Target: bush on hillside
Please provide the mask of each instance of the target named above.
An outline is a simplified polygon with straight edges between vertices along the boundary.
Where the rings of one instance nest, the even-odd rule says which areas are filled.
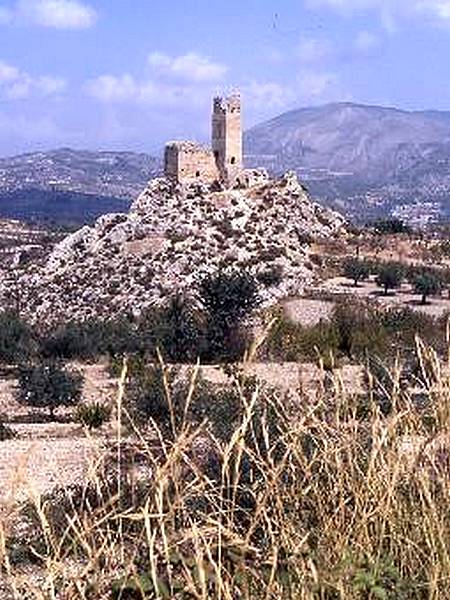
[[[415,293],[421,296],[421,304],[425,305],[429,296],[435,296],[440,294],[443,286],[443,281],[441,276],[437,273],[433,271],[424,269],[417,272],[412,276],[411,280]]]
[[[4,421],[3,417],[0,417],[0,442],[12,439],[16,437],[16,434],[10,426]]]
[[[316,361],[318,357],[327,360],[331,355],[336,357],[339,343],[337,332],[330,322],[323,321],[313,326],[308,327],[292,321],[282,314],[279,317],[269,332],[262,349],[264,358],[281,362],[295,362],[305,360]]]
[[[165,307],[153,310],[145,314],[137,323],[137,334],[140,338],[143,350],[156,360],[158,347],[165,360],[170,362],[185,363],[195,362],[201,352],[204,333],[204,326],[200,315],[191,302],[178,295],[172,298]]]
[[[384,361],[392,359],[399,355],[406,359],[416,353],[416,337],[420,335],[427,344],[432,344],[442,356],[446,350],[445,334],[446,328],[446,317],[436,318],[408,308],[401,308],[384,311],[353,301],[351,304],[347,301],[338,304],[328,319],[312,326],[306,326],[293,322],[281,313],[268,335],[261,352],[266,359],[281,361],[302,361],[316,360],[319,355],[326,365],[331,364],[330,357],[337,359],[341,357],[357,361],[371,357],[380,357]]]
[[[390,219],[378,220],[373,223],[373,227],[377,233],[386,235],[395,234],[407,233],[408,234],[412,233],[412,229],[409,225],[405,224],[402,220],[393,218],[395,219]]]
[[[64,359],[72,360],[76,359],[87,360],[94,359],[102,355],[119,355],[129,352],[136,352],[141,346],[133,324],[124,318],[108,321],[102,321],[94,319],[83,322],[69,322],[61,325],[54,331],[43,337],[41,343],[41,352],[45,358]]]
[[[76,413],[76,420],[86,427],[90,430],[101,428],[104,424],[110,420],[111,414],[111,407],[107,405],[96,402],[91,404],[82,404],[78,406]]]

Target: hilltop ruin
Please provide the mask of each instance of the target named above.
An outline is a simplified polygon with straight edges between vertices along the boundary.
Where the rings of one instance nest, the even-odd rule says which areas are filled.
[[[169,179],[178,183],[187,184],[199,181],[210,184],[218,184],[229,188],[238,187],[250,187],[255,184],[267,180],[267,174],[264,170],[244,169],[242,151],[242,121],[241,98],[239,92],[225,98],[217,97],[213,99],[211,138],[211,147],[204,146],[192,141],[172,141],[167,143],[165,148],[164,167],[165,176]]]

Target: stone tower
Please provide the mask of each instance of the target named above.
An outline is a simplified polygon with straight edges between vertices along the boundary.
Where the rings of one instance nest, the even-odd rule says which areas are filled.
[[[242,137],[241,114],[241,98],[238,92],[226,98],[216,97],[213,103],[212,126],[212,147],[218,170],[223,181],[230,184],[238,176],[242,169]]]

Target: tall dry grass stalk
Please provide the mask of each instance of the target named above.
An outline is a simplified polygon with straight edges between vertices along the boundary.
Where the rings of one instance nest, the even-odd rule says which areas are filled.
[[[194,426],[189,418],[189,407],[193,400],[200,367],[193,369],[183,420],[176,419],[169,379],[164,379],[172,435],[167,436],[154,420],[145,430],[136,423],[126,397],[126,365],[122,373],[117,404],[117,445],[96,468],[93,482],[76,490],[61,491],[45,500],[37,499],[32,511],[23,517],[22,540],[35,560],[38,583],[20,580],[23,546],[1,530],[0,551],[11,598],[58,599],[162,598],[210,600],[315,599],[450,599],[450,553],[449,372],[433,352],[418,340],[419,383],[404,387],[399,368],[394,370],[387,384],[368,377],[367,393],[360,397],[345,389],[339,376],[327,375],[329,382],[314,400],[298,396],[288,404],[282,395],[254,382],[250,385],[244,365],[231,383],[238,391],[241,406],[237,425],[228,440],[213,436],[207,420]],[[391,412],[385,417],[380,409],[380,395],[390,394]]]

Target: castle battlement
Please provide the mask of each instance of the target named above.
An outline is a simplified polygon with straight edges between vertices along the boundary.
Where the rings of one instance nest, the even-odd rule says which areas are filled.
[[[241,111],[241,98],[240,93],[237,92],[225,98],[218,96],[214,98],[213,103],[213,114],[216,113],[222,114]]]
[[[192,153],[190,154],[205,153],[210,153],[211,149],[207,146],[191,141],[170,141],[166,143],[166,148],[170,148],[179,152]]]

